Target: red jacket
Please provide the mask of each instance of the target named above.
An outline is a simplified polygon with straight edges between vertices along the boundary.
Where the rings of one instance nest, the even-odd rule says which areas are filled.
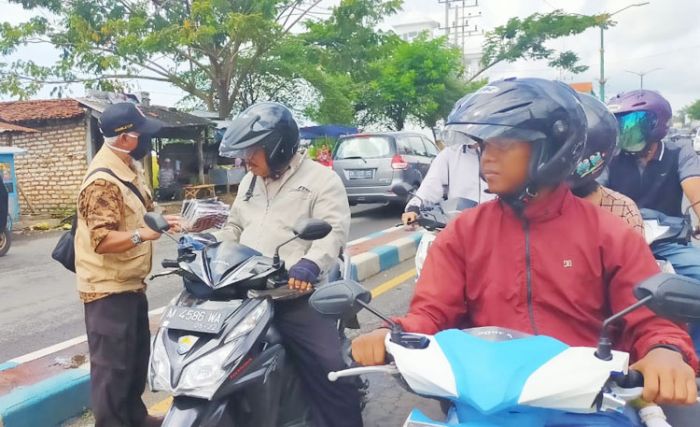
[[[437,238],[431,247],[417,284],[409,313],[398,321],[406,331],[433,334],[443,329],[483,326],[500,326],[535,334],[552,336],[572,346],[596,346],[603,319],[636,302],[632,287],[660,271],[651,252],[641,236],[619,218],[588,202],[574,197],[566,187],[562,186],[545,198],[532,203],[525,209],[523,221],[507,204],[497,200],[485,203],[459,215]],[[698,362],[689,336],[679,325],[658,317],[645,307],[626,316],[622,328],[612,335],[618,348],[631,353],[633,359],[639,359],[657,344],[671,344],[681,349],[686,360],[696,369]]]

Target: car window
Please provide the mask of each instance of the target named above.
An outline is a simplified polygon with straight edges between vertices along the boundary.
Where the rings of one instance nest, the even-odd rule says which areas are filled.
[[[380,136],[361,136],[357,137],[353,137],[341,140],[333,158],[340,160],[350,158],[360,157],[366,159],[390,157],[391,153],[389,138]]]
[[[427,153],[421,137],[415,136],[411,136],[407,138],[414,155],[423,156],[427,156]]]
[[[408,138],[407,138],[403,136],[397,136],[396,139],[398,154],[405,155],[415,155],[415,154],[412,147],[409,142]]]
[[[436,146],[430,141],[426,139],[423,139],[428,155],[432,157],[436,157],[438,154],[438,150]]]

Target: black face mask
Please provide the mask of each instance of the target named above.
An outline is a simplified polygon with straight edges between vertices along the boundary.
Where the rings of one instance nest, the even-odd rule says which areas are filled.
[[[137,146],[129,153],[131,157],[138,161],[142,159],[151,151],[152,145],[150,136],[143,135],[139,135],[138,140]]]

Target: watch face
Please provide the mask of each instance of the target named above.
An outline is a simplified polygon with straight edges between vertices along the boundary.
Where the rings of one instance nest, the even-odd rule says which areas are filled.
[[[138,245],[143,242],[138,232],[134,232],[134,233],[131,237],[132,242],[136,245]]]

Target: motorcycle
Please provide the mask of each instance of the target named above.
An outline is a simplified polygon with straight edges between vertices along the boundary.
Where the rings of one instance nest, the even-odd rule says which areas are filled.
[[[310,410],[301,388],[300,380],[287,355],[279,333],[273,325],[276,303],[306,295],[287,287],[288,276],[284,261],[280,259],[279,248],[296,239],[315,240],[323,238],[332,230],[326,221],[309,219],[300,222],[294,229],[294,237],[278,246],[272,258],[266,257],[253,249],[234,242],[203,242],[186,234],[180,241],[177,260],[165,260],[161,263],[167,270],[150,277],[155,278],[175,274],[181,276],[185,289],[166,307],[152,345],[148,381],[150,390],[166,392],[174,396],[173,404],[164,418],[163,427],[203,426],[271,426],[305,426],[310,424]],[[147,226],[162,233],[168,229],[168,223],[161,215],[148,213],[145,218]],[[338,331],[345,342],[344,323],[338,320]],[[351,265],[346,261],[344,271],[339,268],[337,274],[346,274]]]
[[[0,233],[0,257],[4,256],[9,250],[11,245],[12,237],[12,220],[11,216],[8,216],[7,221],[6,229]]]
[[[597,348],[571,347],[556,339],[546,336],[532,336],[508,329],[496,327],[484,327],[465,330],[450,329],[431,335],[404,332],[401,327],[369,305],[371,295],[354,281],[337,282],[316,292],[309,303],[322,314],[331,316],[350,311],[368,310],[385,321],[392,328],[386,339],[386,349],[391,362],[384,366],[352,368],[328,374],[330,380],[374,373],[391,374],[408,392],[449,403],[446,418],[440,421],[432,420],[418,410],[412,410],[403,427],[453,426],[466,427],[517,426],[626,426],[642,425],[625,414],[636,416],[628,404],[641,396],[644,378],[639,372],[628,369],[629,353],[612,350],[610,331],[615,323],[634,310],[646,306],[661,316],[678,321],[700,320],[700,283],[681,276],[661,273],[638,285],[635,290],[636,303],[607,319],[603,324]],[[662,408],[651,406],[657,418],[646,420],[647,425],[665,425]],[[687,426],[695,425],[697,418],[691,418]]]
[[[661,212],[647,208],[639,209],[643,219],[645,234],[645,238],[656,258],[658,263],[664,272],[675,273],[674,269],[670,262],[664,258],[656,255],[656,249],[660,248],[663,244],[674,243],[685,245],[689,245],[694,235],[690,213],[693,205],[687,208],[682,217],[675,217],[666,215]]]

